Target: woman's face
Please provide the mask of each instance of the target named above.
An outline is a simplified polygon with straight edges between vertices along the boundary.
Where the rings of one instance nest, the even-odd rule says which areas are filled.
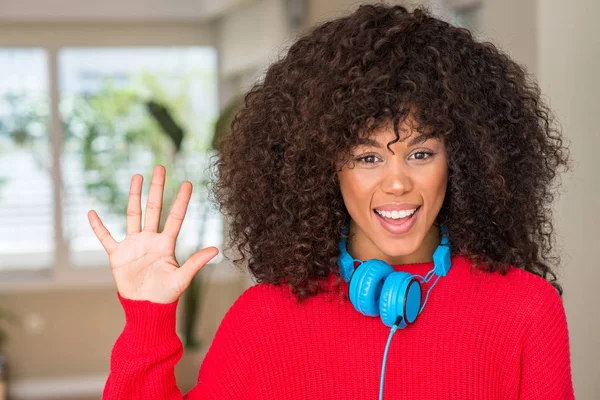
[[[356,259],[367,260],[373,258],[381,259],[393,265],[431,261],[432,255],[440,240],[438,230],[433,224],[444,201],[448,177],[447,153],[442,139],[425,139],[418,131],[411,129],[409,118],[400,127],[400,141],[389,146],[394,154],[387,149],[387,143],[395,139],[392,125],[382,128],[372,136],[372,142],[367,141],[353,149],[351,161],[338,172],[341,191],[347,209],[352,219],[350,227],[351,238],[348,244],[348,251]]]

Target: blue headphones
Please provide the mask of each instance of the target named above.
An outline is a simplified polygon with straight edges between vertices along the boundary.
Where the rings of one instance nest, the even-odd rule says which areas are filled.
[[[433,254],[434,268],[427,273],[425,277],[404,272],[397,272],[387,263],[378,259],[372,259],[365,262],[353,259],[346,250],[347,238],[341,238],[338,246],[341,253],[338,260],[342,278],[349,283],[348,294],[351,302],[356,310],[367,316],[380,316],[383,323],[389,327],[396,327],[402,329],[414,322],[425,306],[429,294],[441,276],[446,276],[451,266],[450,243],[446,233],[446,227],[442,225],[440,229],[442,236],[440,244]],[[437,279],[427,292],[425,300],[421,308],[421,284],[417,277],[426,283],[432,279],[433,275],[437,275]],[[344,233],[348,233],[348,226],[345,226]],[[360,262],[359,266],[355,268],[355,262]]]
[[[424,277],[404,272],[397,272],[387,263],[378,259],[372,259],[365,262],[353,259],[347,251],[347,238],[340,238],[339,245],[340,254],[338,261],[342,278],[349,283],[348,294],[351,302],[356,310],[367,316],[380,316],[384,324],[391,328],[390,334],[384,352],[380,382],[379,400],[383,400],[383,391],[386,361],[393,334],[398,328],[402,329],[414,322],[425,306],[429,294],[441,276],[446,276],[451,266],[450,243],[446,232],[446,228],[443,224],[440,228],[442,238],[433,255],[434,267]],[[438,277],[427,292],[425,300],[421,308],[421,285],[419,279],[426,283],[430,281],[434,275]],[[344,235],[348,233],[348,225],[343,230]],[[361,263],[355,269],[355,262]]]

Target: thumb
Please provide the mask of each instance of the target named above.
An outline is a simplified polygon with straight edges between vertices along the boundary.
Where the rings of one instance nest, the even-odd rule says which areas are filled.
[[[185,282],[186,287],[200,269],[219,253],[219,250],[215,247],[209,247],[200,250],[189,257],[185,263],[179,268],[177,272],[180,276],[181,281]]]

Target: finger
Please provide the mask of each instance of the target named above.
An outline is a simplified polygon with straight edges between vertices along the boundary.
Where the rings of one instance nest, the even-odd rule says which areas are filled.
[[[142,215],[141,208],[141,193],[143,180],[143,176],[137,174],[132,177],[128,202],[126,218],[126,228],[127,234],[138,233],[141,229],[141,219]]]
[[[154,168],[150,188],[148,199],[146,206],[146,212],[144,224],[144,231],[157,232],[159,227],[165,179],[165,168],[159,165]]]
[[[93,210],[88,212],[88,219],[91,226],[96,236],[99,240],[106,251],[110,255],[114,251],[118,244],[111,235],[104,225],[95,211]]]
[[[172,206],[163,231],[164,234],[175,239],[179,233],[190,201],[192,190],[192,184],[186,180],[181,186],[174,202]]]
[[[182,283],[185,284],[181,286],[187,287],[198,271],[220,252],[216,247],[209,247],[201,250],[192,255],[177,271]]]

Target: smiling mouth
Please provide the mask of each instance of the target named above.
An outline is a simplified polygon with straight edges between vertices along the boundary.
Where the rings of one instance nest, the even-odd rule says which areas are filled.
[[[383,213],[387,215],[382,215],[378,212],[374,210],[373,211],[381,225],[384,229],[393,234],[402,234],[406,233],[410,231],[419,215],[422,206],[418,206],[412,214],[406,216],[406,213],[393,215],[393,213],[390,218],[390,213]]]
[[[412,211],[407,210],[390,212],[384,211],[379,211],[373,208],[373,211],[376,215],[384,220],[389,223],[396,224],[401,224],[407,221],[415,215],[419,210],[422,206],[418,206]]]

